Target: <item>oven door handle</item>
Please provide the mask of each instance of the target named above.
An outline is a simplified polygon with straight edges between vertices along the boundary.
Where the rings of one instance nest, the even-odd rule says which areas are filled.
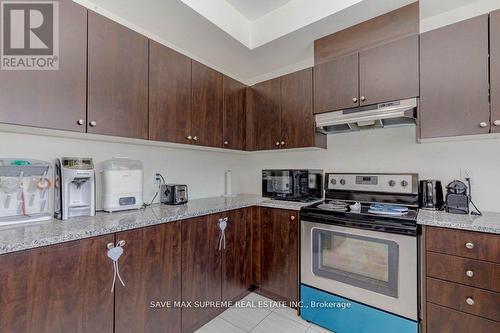
[[[301,221],[307,221],[325,224],[328,225],[335,225],[360,229],[406,235],[413,236],[417,236],[417,228],[416,224],[409,224],[401,223],[396,226],[392,223],[387,223],[382,220],[377,220],[377,222],[367,221],[366,222],[355,218],[341,217],[337,216],[333,217],[331,215],[327,216],[312,212],[299,214]]]

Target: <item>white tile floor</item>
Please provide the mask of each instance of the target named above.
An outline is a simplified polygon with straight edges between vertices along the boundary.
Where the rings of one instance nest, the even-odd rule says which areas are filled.
[[[330,333],[332,332],[303,320],[297,313],[295,309],[283,307],[259,307],[258,306],[241,308],[233,307],[226,310],[220,315],[199,329],[196,333],[246,333],[250,332],[255,333]],[[266,304],[272,304],[271,300],[255,293],[251,293],[242,300],[246,303],[258,304],[266,301]]]

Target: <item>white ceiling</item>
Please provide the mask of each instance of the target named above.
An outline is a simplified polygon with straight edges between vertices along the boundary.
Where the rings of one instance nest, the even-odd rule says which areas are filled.
[[[246,18],[251,21],[261,17],[266,14],[274,10],[291,1],[292,0],[225,0],[238,11]]]
[[[284,0],[105,0],[73,0],[142,34],[242,82],[251,84],[308,67],[313,65],[313,44],[314,40],[416,1],[414,0],[291,0],[270,11],[270,3],[276,5]],[[424,15],[436,15],[456,3],[462,5],[479,0],[420,0],[420,6],[429,6]],[[242,9],[250,3],[260,3],[255,8],[253,14],[267,10],[266,14],[252,21],[246,17],[251,15],[248,9]],[[194,9],[185,2],[198,3],[200,11]],[[221,8],[225,8],[218,16],[207,17]],[[446,6],[438,6],[439,2],[445,2]],[[309,10],[304,10],[306,2]],[[324,14],[330,9],[330,14]]]

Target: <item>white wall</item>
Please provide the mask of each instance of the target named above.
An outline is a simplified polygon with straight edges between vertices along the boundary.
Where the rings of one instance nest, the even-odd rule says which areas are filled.
[[[0,132],[0,158],[18,157],[39,159],[53,162],[57,157],[72,156],[92,157],[98,169],[100,162],[113,157],[125,157],[142,160],[144,168],[144,201],[149,202],[157,189],[153,184],[153,176],[156,171],[160,171],[169,183],[178,183],[187,184],[190,198],[198,198],[223,195],[224,191],[224,170],[229,169],[233,170],[233,193],[243,192],[241,180],[245,178],[246,172],[242,167],[242,155],[210,151],[202,151],[117,143],[33,135]],[[100,193],[100,176],[97,172],[97,207],[101,208]]]
[[[500,187],[500,139],[495,139],[417,144],[415,127],[370,130],[365,132],[328,135],[328,149],[324,150],[300,152],[261,152],[244,156],[249,171],[244,180],[244,187],[247,192],[260,193],[261,189],[260,177],[262,169],[271,168],[318,168],[328,172],[418,172],[421,179],[439,179],[443,181],[443,186],[455,178],[460,178],[460,168],[470,168],[473,173],[473,198],[482,210],[500,212],[500,195],[498,191]]]

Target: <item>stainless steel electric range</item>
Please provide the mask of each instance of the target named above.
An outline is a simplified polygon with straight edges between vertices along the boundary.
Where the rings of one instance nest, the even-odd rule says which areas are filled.
[[[301,222],[301,317],[338,333],[360,332],[413,333],[418,332],[418,257],[417,233],[418,179],[417,174],[342,174],[333,173],[325,175],[325,201],[302,209],[300,214]]]

